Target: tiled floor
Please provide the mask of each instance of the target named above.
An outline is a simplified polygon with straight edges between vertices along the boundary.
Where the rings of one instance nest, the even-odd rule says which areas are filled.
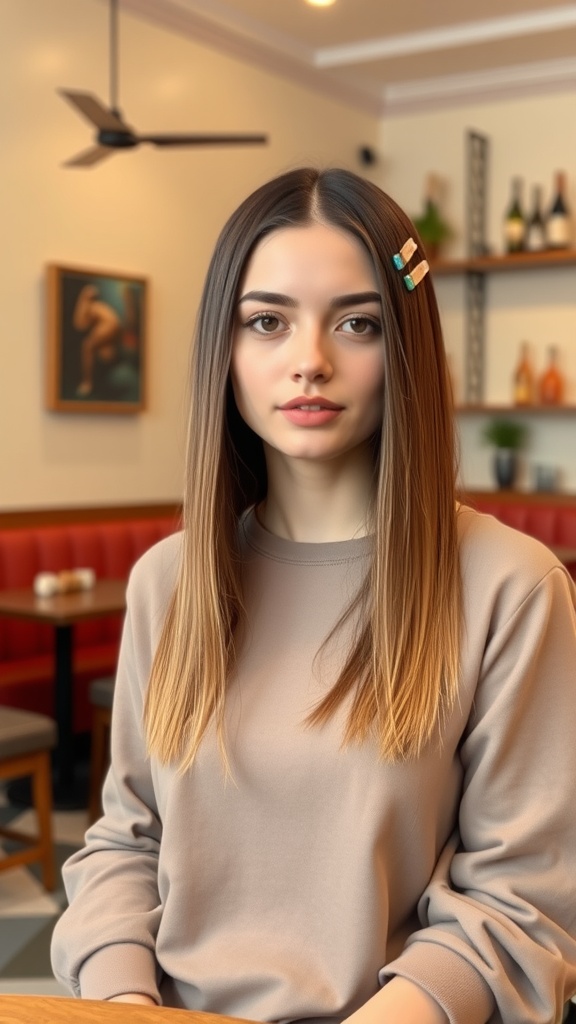
[[[0,873],[0,993],[18,993],[60,995],[66,994],[52,976],[49,955],[50,938],[55,923],[65,905],[65,895],[61,886],[52,893],[46,893],[41,883],[38,867],[32,864],[29,868],[18,868]],[[82,843],[86,824],[86,813],[82,811],[54,813],[54,833],[58,873],[62,863]],[[0,821],[27,832],[33,823],[33,813],[9,805],[0,789]]]

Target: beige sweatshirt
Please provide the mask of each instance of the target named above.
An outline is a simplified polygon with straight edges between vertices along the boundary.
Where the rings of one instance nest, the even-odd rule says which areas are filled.
[[[324,544],[300,544],[272,536],[249,514],[242,527],[249,629],[229,695],[226,727],[235,783],[225,782],[213,734],[204,741],[196,766],[184,776],[147,758],[141,723],[144,690],[179,558],[180,537],[172,537],[150,550],[133,569],[115,694],[111,769],[104,788],[104,817],[87,832],[86,846],[65,865],[64,878],[71,905],[55,927],[52,962],[57,977],[78,995],[99,1000],[124,992],[143,992],[164,1003],[265,1021],[311,1020],[341,1021],[396,974],[412,979],[439,1001],[453,1024],[548,1024],[559,1019],[563,1002],[576,988],[576,638],[575,593],[568,575],[545,547],[489,517],[461,508],[459,522],[464,608],[460,697],[440,736],[418,761],[395,765],[379,762],[373,742],[341,750],[342,714],[324,728],[304,728],[303,719],[333,680],[348,638],[347,632],[313,665],[319,646],[356,591],[370,562],[371,538]]]

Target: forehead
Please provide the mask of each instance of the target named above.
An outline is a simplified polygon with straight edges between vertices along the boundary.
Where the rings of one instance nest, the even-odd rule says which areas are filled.
[[[376,278],[370,257],[362,243],[348,231],[329,225],[315,222],[304,226],[285,227],[277,229],[264,237],[256,246],[246,267],[243,279],[243,290],[255,288],[280,289],[284,291],[311,287],[331,290],[343,288],[349,290],[376,289]]]

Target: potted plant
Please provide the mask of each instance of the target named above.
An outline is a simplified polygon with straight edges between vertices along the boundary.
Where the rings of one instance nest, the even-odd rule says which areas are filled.
[[[520,422],[506,418],[495,418],[490,420],[485,424],[482,434],[484,441],[495,448],[493,467],[497,485],[502,489],[512,488],[515,482],[518,468],[518,452],[525,444],[527,437],[527,428]]]
[[[440,180],[437,175],[429,174],[426,181],[423,213],[413,218],[414,224],[426,251],[427,258],[432,261],[438,258],[442,244],[451,236],[452,232],[441,212],[441,205],[440,194],[442,189]]]

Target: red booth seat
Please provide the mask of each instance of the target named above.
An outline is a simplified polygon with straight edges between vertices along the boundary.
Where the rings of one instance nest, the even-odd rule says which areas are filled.
[[[98,578],[126,579],[135,561],[152,545],[179,528],[176,519],[171,517],[7,529],[0,529],[0,590],[32,586],[36,573],[92,566]],[[0,617],[0,704],[54,715],[54,630],[50,626],[16,619]],[[78,733],[90,728],[89,682],[97,676],[114,674],[122,621],[121,615],[95,619],[77,624],[74,633],[74,728]]]
[[[178,528],[177,517],[169,517],[5,529],[0,529],[0,590],[31,586],[36,573],[92,566],[98,578],[127,578],[133,564],[149,547]],[[52,715],[54,710],[53,667],[54,632],[52,627],[0,616],[0,703]],[[79,623],[75,628],[74,655],[74,729],[79,732],[90,728],[89,682],[97,676],[114,675],[121,627],[121,616],[112,616]],[[576,549],[576,505],[523,499],[518,493],[513,501],[494,495],[474,495],[465,502],[536,538],[548,545]],[[568,564],[568,569],[576,580],[576,561]]]
[[[474,495],[465,501],[480,511],[490,514],[507,524],[538,539],[548,546],[552,547],[576,549],[576,504],[560,504],[553,501],[548,502],[544,499],[531,500],[529,496],[523,502],[521,493],[516,493],[513,500],[499,498],[497,494],[491,495]],[[572,576],[576,579],[576,561],[565,563]]]

